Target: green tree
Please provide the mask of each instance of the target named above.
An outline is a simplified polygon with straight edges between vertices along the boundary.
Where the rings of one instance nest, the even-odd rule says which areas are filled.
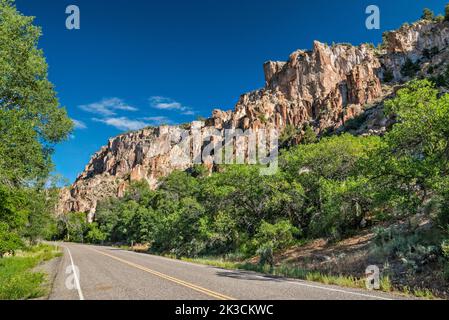
[[[33,25],[33,18],[24,16],[17,11],[12,0],[0,0],[0,222],[7,223],[9,232],[27,236],[33,241],[40,236],[42,230],[38,231],[43,225],[46,199],[39,195],[52,168],[51,156],[54,144],[66,139],[74,124],[68,117],[64,108],[60,107],[53,85],[49,81],[47,75],[48,67],[42,51],[38,47],[38,41],[41,35],[41,29]]]
[[[433,11],[429,10],[431,9],[425,8],[423,11],[423,13],[421,19],[429,21],[433,21],[434,17],[435,17]]]
[[[66,214],[60,216],[58,222],[58,226],[60,237],[61,238],[67,241],[74,242],[85,242],[85,237],[89,229],[89,226],[87,222],[86,214],[84,213],[73,212]]]
[[[369,180],[369,187],[373,193],[371,208],[373,214],[384,219],[409,217],[419,212],[428,212],[427,207],[433,206],[432,216],[438,215],[441,222],[448,216],[447,203],[449,180],[448,174],[449,170],[449,141],[448,121],[449,113],[449,94],[441,95],[431,82],[423,80],[410,82],[406,88],[399,90],[395,98],[385,103],[387,115],[396,117],[397,122],[390,131],[386,134],[380,147],[363,161],[361,168],[365,177]],[[447,228],[443,222],[442,227]]]
[[[0,97],[1,120],[0,125],[0,154],[2,170],[8,180],[17,183],[34,179],[39,175],[46,176],[51,169],[49,155],[53,144],[65,139],[73,127],[73,123],[68,117],[64,108],[60,107],[53,85],[47,80],[47,66],[43,53],[38,47],[38,41],[41,35],[41,30],[32,24],[34,18],[21,15],[10,0],[0,0]]]
[[[88,227],[88,231],[86,237],[86,241],[90,243],[99,244],[106,240],[107,236],[107,235],[100,230],[97,223],[90,223]]]

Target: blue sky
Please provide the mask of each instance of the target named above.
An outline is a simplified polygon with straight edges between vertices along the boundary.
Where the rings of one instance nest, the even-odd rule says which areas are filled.
[[[335,1],[329,0],[190,0],[145,1],[141,0],[16,0],[17,7],[22,13],[36,17],[36,22],[44,31],[40,44],[49,62],[49,77],[56,87],[62,105],[66,107],[71,118],[76,120],[77,127],[70,140],[57,146],[54,158],[57,172],[72,181],[82,171],[92,155],[113,136],[145,125],[181,123],[193,120],[199,116],[209,116],[213,108],[232,109],[242,93],[257,89],[264,86],[263,63],[268,60],[286,60],[290,53],[298,49],[309,49],[315,39],[324,42],[379,43],[383,31],[398,28],[404,21],[412,22],[419,18],[424,6],[441,13],[447,0],[385,0],[380,1],[350,0]],[[369,30],[365,29],[366,7],[372,4],[378,5],[381,11],[381,30]],[[69,30],[65,29],[66,7],[72,4],[78,5],[81,12],[81,30]]]

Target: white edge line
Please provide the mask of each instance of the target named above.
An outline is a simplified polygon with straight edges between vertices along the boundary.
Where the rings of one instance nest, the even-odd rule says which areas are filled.
[[[366,297],[373,298],[381,300],[388,300],[390,301],[395,299],[387,298],[375,295],[371,295],[362,293],[355,292],[332,288],[321,286],[303,283],[304,282],[294,281],[290,281],[290,283],[296,284],[301,286],[330,291],[343,293],[353,295]]]
[[[75,267],[73,259],[69,248],[65,247],[67,250],[68,251],[71,262],[72,267],[72,271],[74,275],[76,287],[79,295],[80,300],[85,300],[81,289],[80,284],[78,277],[76,268]]]

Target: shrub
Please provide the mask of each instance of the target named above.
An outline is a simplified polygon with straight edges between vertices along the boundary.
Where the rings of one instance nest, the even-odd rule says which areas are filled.
[[[417,62],[413,62],[410,58],[407,58],[404,64],[401,69],[401,74],[404,76],[412,78],[412,77],[416,76],[416,74],[420,69],[418,60]]]
[[[23,247],[23,243],[21,239],[17,234],[10,232],[10,230],[7,224],[2,222],[0,222],[0,258],[2,258],[6,253],[10,253],[14,254],[15,251]]]
[[[89,230],[86,236],[86,240],[87,242],[96,244],[101,243],[106,240],[107,235],[98,228],[98,224],[97,223],[93,223],[88,226]]]
[[[274,265],[274,260],[273,249],[271,244],[266,244],[257,250],[257,254],[260,256],[259,261],[259,265],[263,266],[267,265],[271,267]]]
[[[388,83],[394,80],[394,76],[392,71],[390,70],[385,70],[383,77],[384,82]]]
[[[281,220],[274,224],[271,224],[264,221],[261,224],[255,236],[254,243],[255,247],[259,248],[263,248],[270,247],[275,251],[281,250],[286,248],[295,243],[295,239],[300,233],[299,229],[295,227],[287,220]]]
[[[426,8],[423,11],[422,17],[421,18],[422,20],[431,21],[434,19],[434,14],[430,9]]]

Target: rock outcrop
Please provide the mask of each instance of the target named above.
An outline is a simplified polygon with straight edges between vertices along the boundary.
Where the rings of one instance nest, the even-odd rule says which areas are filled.
[[[203,123],[194,123],[188,126],[189,130],[197,126],[202,130],[236,128],[247,129],[274,128],[282,130],[288,126],[300,127],[308,123],[319,133],[324,130],[342,128],[347,121],[363,113],[365,105],[374,105],[384,97],[381,81],[387,72],[391,72],[396,81],[405,80],[401,70],[408,58],[417,63],[441,60],[449,42],[449,23],[438,23],[420,22],[386,34],[384,48],[381,52],[368,45],[354,46],[341,44],[330,46],[316,41],[311,51],[298,50],[291,54],[287,62],[267,62],[264,66],[266,84],[264,88],[241,96],[233,111],[214,110],[211,117]],[[179,147],[181,127],[173,126],[172,127],[147,128],[111,139],[107,145],[94,155],[84,171],[70,188],[62,191],[58,208],[59,212],[79,211],[89,213],[92,219],[95,212],[98,201],[110,197],[123,197],[130,182],[144,180],[148,182],[152,188],[156,188],[159,180],[174,170],[185,170],[193,165],[192,160],[183,153]],[[378,118],[377,108],[371,108],[367,115],[371,122]],[[376,122],[380,133],[386,122],[385,119],[380,119]],[[434,53],[431,57],[427,57],[427,50]]]

